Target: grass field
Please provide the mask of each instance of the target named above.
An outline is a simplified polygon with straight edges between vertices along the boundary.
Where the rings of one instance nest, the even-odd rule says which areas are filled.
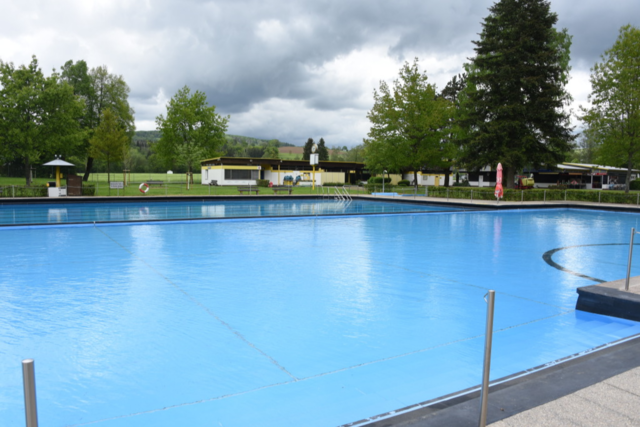
[[[194,174],[194,184],[187,190],[186,175],[148,174],[131,174],[131,183],[121,190],[110,189],[106,174],[92,174],[89,183],[96,187],[96,196],[109,196],[113,197],[134,196],[169,196],[232,195],[241,195],[235,186],[210,186],[200,184],[201,174]],[[4,191],[1,197],[12,197],[11,186],[25,186],[25,178],[5,177],[0,177],[0,190]],[[322,188],[318,186],[315,190],[310,187],[293,187],[292,194],[322,194]],[[163,185],[151,185],[147,193],[142,193],[139,188],[140,183],[149,181],[162,181]],[[52,179],[48,178],[35,178],[32,186],[43,186]],[[274,195],[273,191],[266,187],[259,187],[259,195]],[[349,191],[353,194],[363,194],[365,189],[353,186]],[[122,181],[122,175],[111,175],[111,182]],[[333,194],[333,188],[325,188],[324,192]]]

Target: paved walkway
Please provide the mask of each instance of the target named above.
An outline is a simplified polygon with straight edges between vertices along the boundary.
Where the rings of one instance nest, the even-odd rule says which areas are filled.
[[[638,367],[553,401],[489,425],[493,427],[520,427],[543,426],[549,427],[560,426],[640,426],[640,367]]]

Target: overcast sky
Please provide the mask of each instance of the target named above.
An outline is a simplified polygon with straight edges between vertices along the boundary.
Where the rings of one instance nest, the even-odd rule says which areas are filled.
[[[181,86],[204,91],[219,113],[231,116],[227,133],[282,141],[302,145],[310,136],[316,140],[323,136],[329,146],[353,146],[361,143],[370,128],[366,115],[373,105],[372,93],[382,79],[390,83],[396,76],[403,62],[418,57],[431,82],[441,89],[452,76],[462,71],[462,65],[473,53],[472,40],[476,39],[493,0],[398,0],[394,1],[350,0],[333,1],[237,0],[212,1],[130,0],[0,0],[0,60],[26,65],[35,54],[46,74],[70,60],[85,60],[90,68],[105,64],[111,73],[122,75],[131,89],[130,102],[136,113],[136,125],[139,130],[155,130],[155,117],[164,112],[166,103]],[[589,70],[604,51],[614,43],[620,27],[626,24],[640,26],[640,0],[553,0],[550,7],[559,17],[558,28],[566,27],[573,36],[571,92],[575,99],[574,108],[585,103],[590,89]]]

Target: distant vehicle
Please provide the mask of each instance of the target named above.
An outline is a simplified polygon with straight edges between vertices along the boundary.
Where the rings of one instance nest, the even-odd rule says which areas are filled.
[[[517,176],[517,180],[515,188],[518,189],[524,190],[525,189],[530,189],[534,188],[535,183],[533,178],[529,178],[529,177],[522,175],[524,176]]]

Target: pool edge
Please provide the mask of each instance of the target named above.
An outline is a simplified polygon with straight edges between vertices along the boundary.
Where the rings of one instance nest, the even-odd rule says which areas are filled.
[[[575,354],[541,366],[492,381],[489,393],[489,405],[487,424],[493,423],[560,398],[640,366],[640,333]],[[480,385],[386,413],[342,425],[341,427],[417,427],[446,426],[451,427],[477,425],[479,417],[480,399]]]

